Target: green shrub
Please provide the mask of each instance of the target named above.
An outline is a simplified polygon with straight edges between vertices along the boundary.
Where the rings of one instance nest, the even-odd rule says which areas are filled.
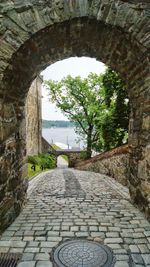
[[[54,156],[47,154],[38,154],[40,155],[28,156],[28,163],[32,164],[34,166],[39,166],[42,168],[40,169],[44,169],[46,168],[51,169],[56,167],[56,158]]]
[[[30,156],[32,155],[28,156],[28,163],[29,163],[33,165],[38,165],[38,160],[37,156]]]
[[[56,167],[56,159],[53,155],[45,154],[39,154],[39,162],[41,167],[45,169],[45,168],[49,168],[51,169]]]

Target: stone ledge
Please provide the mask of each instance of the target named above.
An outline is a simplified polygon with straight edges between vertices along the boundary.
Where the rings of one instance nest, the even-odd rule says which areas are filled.
[[[126,145],[124,145],[120,147],[118,147],[106,152],[104,152],[90,159],[82,161],[83,162],[78,163],[75,167],[77,167],[77,168],[81,166],[85,165],[89,163],[93,163],[97,161],[110,158],[114,156],[117,156],[123,154],[128,154],[129,150],[128,145],[127,143]]]

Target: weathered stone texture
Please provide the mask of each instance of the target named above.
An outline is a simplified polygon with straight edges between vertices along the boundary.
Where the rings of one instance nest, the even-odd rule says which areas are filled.
[[[68,158],[68,162],[69,166],[68,164],[69,167],[74,167],[76,163],[81,161],[81,153],[83,152],[77,152],[75,153],[74,151],[73,153],[69,153],[67,154]]]
[[[26,123],[26,143],[27,155],[37,155],[37,154],[42,152],[42,146],[41,142],[42,134],[42,123],[41,104],[41,86],[43,81],[41,77],[39,75],[32,83],[27,96],[26,101],[25,111]]]
[[[76,165],[75,167],[80,170],[85,170],[103,174],[108,175],[112,177],[116,180],[122,184],[127,186],[128,184],[129,161],[128,147],[127,145],[126,145],[113,150],[108,152],[103,153],[88,160],[82,162]]]
[[[27,180],[23,180],[26,175],[26,174],[23,169],[24,165],[24,155],[22,154],[24,150],[23,149],[24,145],[22,142],[21,137],[16,139],[14,136],[12,136],[0,146],[1,152],[1,153],[3,152],[4,153],[0,155],[0,232],[10,224],[15,218],[19,213],[25,200],[26,194],[27,184]]]
[[[149,194],[150,176],[149,152],[150,138],[150,53],[149,55],[150,41],[149,29],[150,21],[150,6],[149,1],[131,0],[132,1],[113,0],[109,1],[103,0],[86,0],[82,1],[76,0],[53,0],[51,1],[43,0],[13,1],[7,0],[0,3],[1,12],[0,17],[0,82],[1,112],[2,116],[0,124],[1,149],[0,154],[3,173],[0,178],[3,182],[3,177],[7,175],[7,180],[13,177],[13,173],[17,173],[16,178],[22,183],[22,176],[25,176],[25,168],[21,167],[24,160],[26,136],[25,138],[24,112],[25,99],[31,83],[41,70],[53,62],[72,56],[87,56],[94,57],[106,64],[121,74],[127,85],[131,107],[129,134],[129,188],[133,202],[136,203],[150,218],[150,198]],[[6,147],[9,142],[11,137],[18,146],[14,150],[14,157],[16,160],[14,165],[6,155]],[[6,157],[11,167],[11,174],[4,174]],[[12,189],[12,193],[15,201],[23,201],[23,193],[21,197],[14,194]],[[12,149],[7,148],[7,156]],[[14,207],[12,200],[12,210]]]
[[[49,151],[50,147],[50,144],[46,141],[48,140],[45,140],[42,136],[42,153],[47,153]]]

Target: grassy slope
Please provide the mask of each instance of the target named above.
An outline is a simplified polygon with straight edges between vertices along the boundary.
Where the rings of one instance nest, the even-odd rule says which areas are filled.
[[[50,169],[45,169],[42,171],[40,167],[41,166],[36,165],[36,170],[35,172],[32,168],[31,170],[32,164],[28,163],[28,176],[29,180],[34,176],[44,171],[46,171]]]

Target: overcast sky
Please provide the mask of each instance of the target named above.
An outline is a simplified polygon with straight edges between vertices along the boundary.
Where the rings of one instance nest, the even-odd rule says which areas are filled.
[[[60,80],[68,75],[70,75],[73,77],[80,76],[83,78],[87,77],[90,72],[96,73],[99,74],[104,72],[106,67],[104,64],[91,58],[83,57],[77,58],[79,57],[71,57],[73,58],[66,59],[55,63],[46,68],[41,74],[42,75],[44,80],[50,80],[48,79],[56,80]],[[46,120],[67,120],[67,118],[56,108],[54,104],[52,104],[49,102],[46,89],[43,86],[42,91],[42,97],[43,95],[42,102],[42,118]]]

